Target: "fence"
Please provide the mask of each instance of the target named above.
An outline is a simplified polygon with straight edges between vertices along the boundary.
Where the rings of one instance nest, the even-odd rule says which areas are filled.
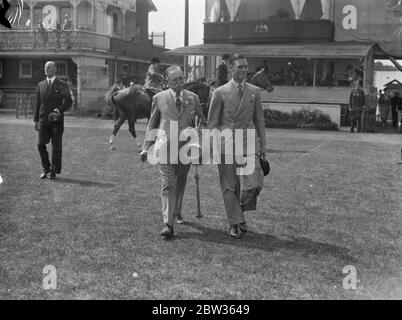
[[[157,33],[153,32],[149,35],[149,38],[152,42],[154,46],[156,46],[160,47],[165,48],[166,42],[166,33],[164,32]]]

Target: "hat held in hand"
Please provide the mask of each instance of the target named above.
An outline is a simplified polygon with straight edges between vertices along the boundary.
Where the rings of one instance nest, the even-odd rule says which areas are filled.
[[[260,165],[262,170],[264,174],[264,176],[267,176],[270,172],[270,165],[268,160],[261,158],[260,161]]]
[[[52,125],[60,125],[62,123],[63,119],[63,115],[57,110],[56,110],[52,112],[48,115],[48,122]]]

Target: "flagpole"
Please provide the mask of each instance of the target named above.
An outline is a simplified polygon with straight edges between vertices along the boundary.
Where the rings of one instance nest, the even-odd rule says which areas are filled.
[[[185,0],[185,14],[184,41],[184,46],[188,46],[189,44],[189,0]],[[188,65],[187,67],[188,61],[188,57],[186,54],[184,57],[184,71],[185,79],[187,79],[188,71]]]

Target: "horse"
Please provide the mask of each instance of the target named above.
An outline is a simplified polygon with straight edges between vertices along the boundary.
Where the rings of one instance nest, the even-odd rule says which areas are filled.
[[[113,132],[109,139],[110,149],[114,150],[113,143],[118,131],[125,121],[128,120],[129,130],[133,137],[137,146],[138,151],[141,151],[141,146],[136,139],[135,122],[139,119],[143,119],[145,118],[149,120],[151,114],[152,104],[152,99],[155,94],[162,90],[164,84],[164,80],[162,75],[156,73],[151,75],[149,81],[152,87],[146,89],[140,85],[134,85],[124,89],[111,93],[110,99],[115,109],[117,119],[115,123]]]
[[[146,91],[141,85],[136,85],[114,92],[111,96],[111,101],[115,108],[118,114],[118,118],[115,123],[113,132],[109,139],[110,149],[114,150],[113,143],[118,131],[125,121],[128,120],[129,130],[135,140],[138,150],[141,151],[141,145],[138,143],[135,128],[135,124],[136,120],[145,118],[149,120],[151,114],[152,104],[152,98],[158,92],[147,89]],[[207,119],[211,94],[214,88],[214,81],[208,84],[204,82],[206,79],[199,79],[195,81],[184,84],[184,88],[195,93],[199,96],[201,106],[205,117],[206,117]],[[260,71],[255,74],[251,74],[247,80],[250,83],[270,92],[271,93],[274,89],[266,74]]]
[[[129,130],[133,137],[137,145],[138,151],[141,151],[141,147],[136,138],[135,124],[136,120],[146,118],[149,122],[152,106],[152,98],[159,90],[145,89],[140,85],[135,85],[115,92],[110,95],[110,102],[114,107],[118,118],[115,123],[113,132],[109,139],[110,149],[113,150],[115,149],[113,145],[116,136],[120,128],[126,120],[128,120]],[[201,82],[185,83],[184,88],[197,94],[200,98],[200,102],[202,106],[207,106],[209,91],[204,85],[200,85]],[[164,86],[161,82],[160,87]]]
[[[210,93],[211,84],[207,85],[203,82],[206,81],[203,78],[190,82],[184,84],[184,89],[188,90],[194,93],[199,97],[200,103],[204,115],[205,117],[208,112],[208,105]]]
[[[114,150],[113,143],[118,131],[125,121],[128,119],[129,131],[133,137],[139,151],[141,151],[141,145],[138,143],[135,128],[135,124],[136,120],[145,118],[149,120],[151,114],[152,102],[152,98],[156,92],[143,89],[142,86],[134,85],[115,92],[111,97],[112,102],[116,109],[116,113],[118,114],[118,118],[115,123],[113,132],[109,139],[110,149]]]
[[[271,82],[268,77],[264,71],[265,70],[261,70],[254,74],[250,74],[246,81],[249,83],[259,87],[265,90],[269,93],[272,93],[274,90],[274,88]]]

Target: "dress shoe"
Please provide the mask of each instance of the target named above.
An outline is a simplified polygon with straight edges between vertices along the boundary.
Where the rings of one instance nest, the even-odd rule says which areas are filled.
[[[239,230],[243,233],[247,233],[247,226],[246,222],[242,222],[244,223],[240,223],[239,226]]]
[[[176,217],[176,222],[179,224],[184,224],[185,222],[182,216],[181,215]]]
[[[53,180],[57,179],[56,178],[56,174],[55,173],[51,173],[50,175],[50,179]]]
[[[231,225],[229,231],[229,235],[234,238],[240,238],[241,234],[239,228],[240,227],[236,224],[237,225]]]
[[[160,235],[163,237],[164,237],[168,238],[173,237],[174,233],[174,231],[173,227],[168,225],[169,224],[165,224],[163,229],[162,230]]]
[[[50,174],[50,169],[43,169],[41,176],[40,174],[40,179],[46,179],[48,174],[49,172]]]

